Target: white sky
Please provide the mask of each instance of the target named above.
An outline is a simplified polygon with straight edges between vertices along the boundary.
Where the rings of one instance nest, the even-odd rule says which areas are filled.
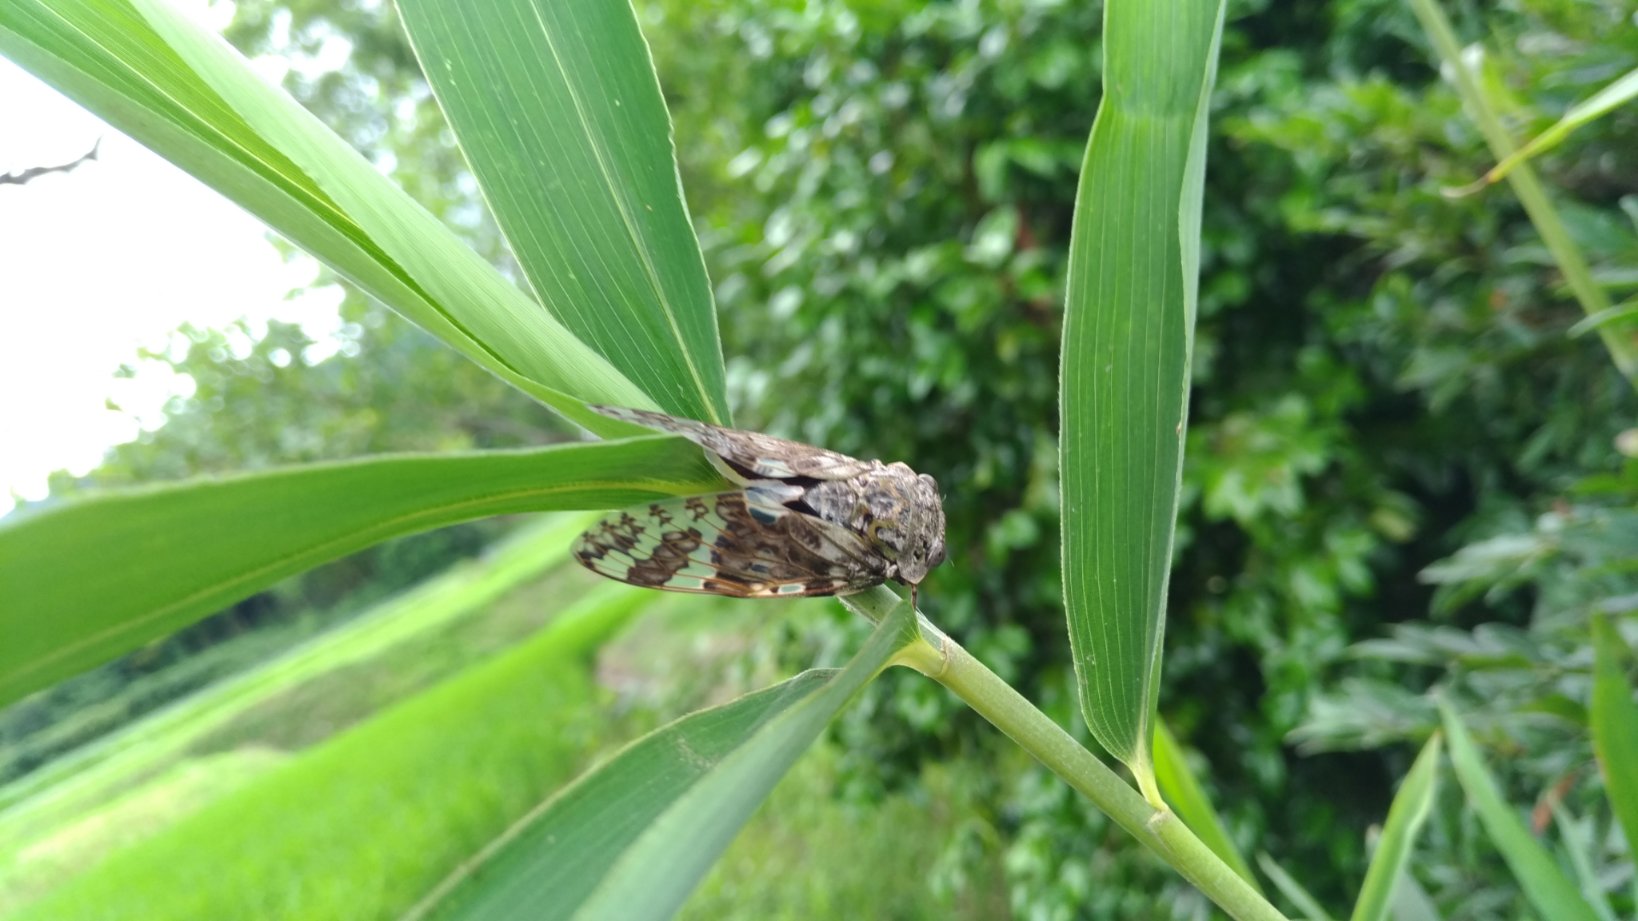
[[[69,173],[44,175],[23,185],[0,185],[0,515],[12,508],[11,495],[43,499],[47,473],[60,468],[82,475],[96,465],[106,449],[158,424],[165,399],[190,384],[152,363],[132,381],[113,377],[121,363],[135,361],[139,348],[163,349],[181,323],[220,328],[241,317],[260,327],[269,317],[299,322],[317,339],[335,329],[339,293],[333,289],[289,301],[286,294],[310,282],[317,268],[309,258],[287,264],[257,220],[154,154],[117,132],[4,58],[0,58],[0,173],[68,162],[84,154],[101,135],[100,158]],[[110,412],[104,403],[112,398],[131,412]]]

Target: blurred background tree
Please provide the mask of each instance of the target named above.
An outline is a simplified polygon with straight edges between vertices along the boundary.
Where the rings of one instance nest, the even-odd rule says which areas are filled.
[[[1337,0],[1322,4],[1234,3],[1225,36],[1209,159],[1194,393],[1161,712],[1191,748],[1239,845],[1272,853],[1327,904],[1347,904],[1363,872],[1367,836],[1437,716],[1424,694],[1440,687],[1468,712],[1515,802],[1572,803],[1599,861],[1620,861],[1623,847],[1588,793],[1586,616],[1594,610],[1631,611],[1638,596],[1638,468],[1617,447],[1636,402],[1595,337],[1571,331],[1582,317],[1522,211],[1504,188],[1452,201],[1441,190],[1471,182],[1492,160],[1445,83],[1409,9],[1387,0]],[[1051,0],[851,5],[831,0],[649,0],[638,5],[674,118],[683,177],[715,285],[738,423],[861,455],[908,459],[943,484],[953,554],[923,593],[934,618],[1022,692],[1079,732],[1058,584],[1055,424],[1061,294],[1076,174],[1097,101],[1100,10]],[[300,330],[276,326],[256,336],[195,331],[175,366],[199,385],[163,428],[115,451],[91,480],[109,484],[376,451],[540,443],[563,435],[545,413],[377,307],[350,299],[341,354],[313,363]],[[1205,902],[929,682],[888,678],[841,725],[840,789],[857,801],[923,788],[930,771],[977,808],[950,839],[929,879],[947,899],[999,884],[1017,917],[1200,917]],[[299,99],[499,261],[504,253],[387,4],[243,0],[229,38],[246,51],[293,62],[286,84]],[[1508,100],[1515,136],[1527,137],[1638,61],[1630,3],[1526,0],[1461,21]],[[1586,129],[1539,163],[1575,236],[1617,298],[1638,287],[1638,116],[1628,107]],[[1448,918],[1517,917],[1514,883],[1447,790],[1416,875]],[[377,596],[479,547],[499,527],[486,524],[390,544],[239,607]],[[860,625],[819,606],[776,638],[788,667],[801,667],[860,634]]]

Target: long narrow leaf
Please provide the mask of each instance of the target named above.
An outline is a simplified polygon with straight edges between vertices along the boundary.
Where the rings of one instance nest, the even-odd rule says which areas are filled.
[[[1554,827],[1558,830],[1564,853],[1570,864],[1581,892],[1587,899],[1592,910],[1598,914],[1600,921],[1617,921],[1617,916],[1604,889],[1604,882],[1600,880],[1593,853],[1595,847],[1596,821],[1578,823],[1567,814],[1560,804],[1553,804]]]
[[[1560,921],[1597,921],[1596,915],[1544,846],[1536,840],[1511,806],[1504,800],[1459,717],[1446,702],[1440,701],[1440,707],[1453,765],[1469,804],[1474,809],[1491,840],[1501,853],[1527,898],[1544,917]]]
[[[1389,809],[1388,817],[1369,866],[1351,917],[1352,921],[1380,921],[1388,915],[1394,893],[1421,828],[1430,814],[1434,799],[1441,751],[1440,738],[1436,732],[1427,742],[1405,778]]]
[[[728,417],[723,364],[709,281],[681,192],[668,117],[649,55],[629,0],[566,3],[543,0],[404,0],[398,5],[416,54],[519,263],[538,297],[564,324],[671,412],[722,424]]]
[[[0,611],[0,705],[158,638],[290,575],[392,537],[495,514],[535,511],[607,508],[717,489],[723,482],[698,451],[673,438],[651,437],[522,451],[377,458],[288,469],[109,494],[6,518],[0,526],[0,581],[7,601]]]
[[[1208,100],[1221,30],[1222,4],[1206,0],[1167,4],[1108,4],[1105,8],[1106,88],[1087,150],[1079,187],[1070,249],[1062,364],[1061,422],[1065,599],[1083,713],[1099,744],[1131,766],[1146,794],[1156,800],[1149,753],[1180,477],[1198,262],[1199,211],[1203,182]]]
[[[1394,889],[1393,894],[1392,915],[1395,921],[1442,921],[1442,917],[1432,899],[1412,875],[1405,875]]]
[[[1311,921],[1334,921],[1314,897],[1293,877],[1264,852],[1257,856],[1259,865],[1275,886],[1297,909],[1301,917]]]
[[[1154,744],[1154,763],[1159,787],[1167,802],[1205,844],[1254,888],[1261,892],[1261,887],[1244,858],[1228,835],[1206,792],[1189,767],[1183,752],[1164,721],[1157,721]]]
[[[853,695],[883,668],[913,633],[913,613],[903,604],[880,623],[863,649],[841,671],[813,671],[729,704],[689,716],[642,739],[564,791],[514,829],[456,879],[430,896],[424,907],[445,919],[663,919],[671,916],[774,785]]]
[[[1546,152],[1564,141],[1572,132],[1638,97],[1638,68],[1628,72],[1580,103],[1573,106],[1554,124],[1520,148],[1497,163],[1475,186],[1497,183],[1520,163]]]
[[[1447,75],[1463,103],[1463,107],[1484,136],[1492,154],[1499,160],[1508,158],[1517,149],[1499,109],[1474,68],[1476,57],[1464,50],[1438,0],[1409,0],[1409,5],[1426,32],[1432,49],[1439,55],[1442,72]],[[1519,160],[1506,178],[1582,308],[1589,317],[1604,315],[1612,306],[1607,292],[1596,282],[1585,258],[1529,162]],[[1630,382],[1638,386],[1638,340],[1628,331],[1603,323],[1595,328],[1618,369]]]
[[[1592,631],[1595,655],[1594,682],[1590,718],[1593,745],[1612,809],[1625,835],[1630,850],[1638,852],[1638,705],[1634,701],[1634,692],[1623,667],[1627,652],[1619,634],[1605,617],[1594,618]]]
[[[585,410],[582,401],[651,406],[653,400],[484,262],[441,224],[285,94],[261,82],[242,59],[216,37],[152,0],[10,0],[0,5],[0,52],[239,204],[354,283],[504,379],[586,427],[605,434],[633,434],[634,428]]]

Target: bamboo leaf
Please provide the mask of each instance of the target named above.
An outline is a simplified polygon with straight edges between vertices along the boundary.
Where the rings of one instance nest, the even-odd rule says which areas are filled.
[[[1065,599],[1083,713],[1098,743],[1130,766],[1151,802],[1159,800],[1149,756],[1179,484],[1198,267],[1198,244],[1207,115],[1223,13],[1219,3],[1193,0],[1177,4],[1110,4],[1105,7],[1106,88],[1083,163],[1070,248],[1062,365],[1061,430]]]
[[[1453,764],[1469,804],[1475,811],[1491,840],[1499,850],[1528,899],[1543,916],[1558,921],[1597,921],[1596,915],[1544,846],[1536,840],[1514,810],[1506,803],[1457,714],[1445,701],[1439,703]]]
[[[841,671],[812,671],[726,705],[689,716],[646,736],[547,802],[431,896],[411,917],[433,912],[439,919],[615,919],[633,921],[670,918],[773,786],[855,693],[889,663],[894,653],[914,635],[913,611],[901,604],[880,623],[859,653]]]
[[[552,510],[601,509],[720,489],[723,482],[699,452],[678,438],[649,437],[521,451],[371,458],[115,492],[0,519],[0,578],[8,599],[0,612],[0,705],[154,640],[291,575],[389,538],[495,514]]]
[[[17,0],[0,5],[0,51],[96,114],[236,202],[359,287],[517,387],[589,429],[606,434],[634,434],[634,428],[585,410],[584,401],[654,406],[649,397],[504,278],[346,144],[283,93],[261,82],[244,60],[218,38],[154,0]]]
[[[1436,788],[1441,749],[1439,736],[1436,732],[1427,742],[1405,778],[1389,809],[1388,817],[1369,866],[1351,917],[1352,921],[1380,921],[1386,917],[1393,902],[1393,896],[1421,828],[1431,812]]]
[[[634,11],[626,0],[567,3],[538,0],[503,0],[474,4],[451,0],[402,0],[399,10],[422,67],[520,264],[538,298],[562,323],[671,412],[720,424],[728,421],[724,370],[709,280],[683,198],[665,105]]]

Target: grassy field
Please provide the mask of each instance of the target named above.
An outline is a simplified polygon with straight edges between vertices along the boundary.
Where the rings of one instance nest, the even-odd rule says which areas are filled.
[[[481,561],[459,568],[250,672],[209,688],[0,791],[0,915],[29,919],[396,918],[467,857],[603,752],[686,710],[782,677],[758,651],[769,624],[789,612],[811,617],[814,608],[773,603],[749,609],[716,600],[634,591],[559,565],[578,520],[534,527]],[[799,918],[893,906],[892,917],[997,917],[1005,904],[931,897],[924,872],[936,859],[953,813],[893,797],[868,809],[833,801],[837,759],[822,750],[799,765],[690,904],[690,917]],[[634,628],[608,642],[641,608],[651,608]]]
[[[292,758],[134,847],[117,852],[81,877],[28,907],[18,917],[43,919],[388,918],[400,914],[447,872],[576,772],[588,754],[609,743],[610,725],[600,718],[585,652],[632,607],[628,594],[611,603],[605,598],[504,655],[436,686]]]
[[[145,838],[295,760],[297,753],[527,636],[596,583],[562,562],[580,519],[559,519],[528,528],[480,560],[463,565],[254,669],[192,695],[115,734],[51,764],[0,791],[0,915],[59,886],[106,855]],[[627,607],[643,597],[627,592]]]
[[[382,666],[393,660],[411,672],[400,682],[399,697],[419,676],[423,683],[441,676],[437,661],[424,658],[418,648],[446,634],[444,664],[457,667],[535,630],[550,616],[551,610],[507,611],[503,599],[523,584],[555,570],[566,560],[566,547],[583,522],[581,518],[555,518],[527,528],[480,559],[461,564],[336,629],[325,632],[258,667],[185,698],[119,732],[84,747],[0,789],[0,843],[28,840],[37,826],[53,827],[71,818],[75,812],[170,766],[181,756],[218,750],[209,735],[257,725],[257,710],[274,715],[285,709],[304,714],[297,723],[309,727],[317,725],[305,709],[280,706],[286,696],[356,665],[380,675],[390,671]],[[334,718],[360,718],[374,709],[355,691],[332,699],[351,708],[351,714],[334,714]]]

